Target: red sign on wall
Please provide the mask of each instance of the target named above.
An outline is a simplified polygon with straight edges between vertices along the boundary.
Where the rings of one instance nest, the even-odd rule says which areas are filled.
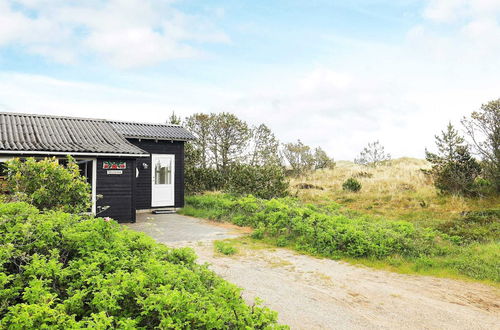
[[[104,161],[103,164],[103,169],[126,169],[126,162],[124,161],[117,161],[119,162],[111,161]]]

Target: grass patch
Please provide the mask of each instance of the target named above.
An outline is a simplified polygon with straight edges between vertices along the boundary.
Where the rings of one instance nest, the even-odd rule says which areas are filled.
[[[492,243],[487,245],[477,244],[463,249],[458,253],[452,255],[439,257],[425,257],[410,259],[399,256],[394,256],[384,259],[362,258],[341,258],[350,263],[403,274],[415,274],[454,279],[478,282],[500,288],[500,271],[498,266],[499,254],[500,248],[498,244]]]
[[[214,248],[216,252],[226,255],[233,255],[237,253],[238,253],[238,249],[231,244],[231,242],[227,241],[215,241],[214,244]]]

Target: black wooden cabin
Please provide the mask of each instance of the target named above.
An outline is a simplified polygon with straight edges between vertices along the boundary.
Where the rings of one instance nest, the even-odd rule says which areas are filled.
[[[0,113],[0,163],[14,157],[59,157],[63,162],[66,155],[72,155],[77,161],[81,171],[92,187],[93,213],[103,217],[110,217],[120,222],[135,222],[137,210],[151,210],[161,208],[178,208],[184,206],[184,143],[195,137],[181,126],[166,124],[154,124],[112,121],[96,119],[10,113]]]

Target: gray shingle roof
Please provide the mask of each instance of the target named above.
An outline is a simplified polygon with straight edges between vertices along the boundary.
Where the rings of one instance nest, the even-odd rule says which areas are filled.
[[[111,123],[117,132],[128,138],[158,139],[159,140],[173,140],[186,141],[195,139],[195,136],[187,130],[180,126],[169,124],[154,124],[140,123],[126,122],[112,121]]]
[[[0,150],[7,151],[41,151],[78,153],[79,152],[125,154],[146,154],[146,152],[130,143],[120,134],[114,130],[110,123],[105,120],[27,114],[11,113],[0,113]]]

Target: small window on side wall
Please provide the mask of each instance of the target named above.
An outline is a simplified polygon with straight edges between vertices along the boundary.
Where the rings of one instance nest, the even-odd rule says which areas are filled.
[[[3,193],[7,191],[7,184],[6,180],[7,176],[7,167],[5,163],[6,162],[0,162],[0,193]]]

